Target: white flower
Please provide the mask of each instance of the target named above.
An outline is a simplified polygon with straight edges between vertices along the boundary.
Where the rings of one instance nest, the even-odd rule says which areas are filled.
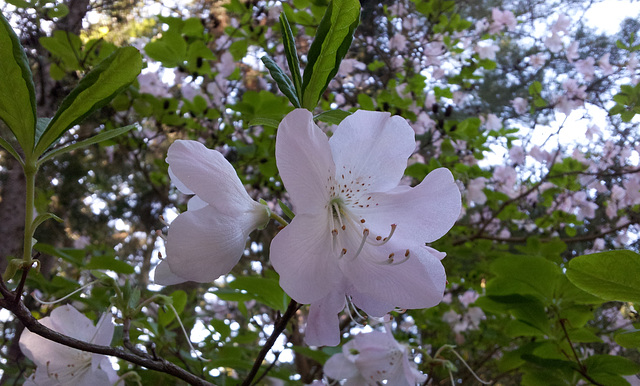
[[[407,347],[397,342],[389,330],[385,332],[375,331],[367,333],[361,333],[343,346],[342,353],[335,354],[324,364],[324,372],[328,377],[338,380],[347,379],[346,385],[378,385],[386,380],[388,385],[401,386],[413,386],[426,380],[426,376],[417,370],[415,362],[409,360],[409,351]]]
[[[289,194],[296,216],[272,241],[270,258],[275,269],[280,275],[280,285],[295,301],[311,304],[306,335],[307,343],[313,345],[337,345],[340,340],[338,314],[349,300],[371,316],[382,316],[396,307],[411,309],[432,307],[442,300],[446,278],[440,259],[445,255],[424,245],[439,239],[452,227],[461,210],[461,197],[451,173],[445,168],[435,169],[415,188],[399,185],[409,158],[415,148],[414,131],[403,118],[379,112],[358,111],[342,121],[330,139],[316,125],[309,110],[297,109],[287,115],[279,126],[276,141],[276,160],[281,177]]]
[[[217,151],[208,149],[201,143],[195,141],[177,140],[169,147],[167,159],[171,180],[182,193],[195,195],[188,203],[188,210],[180,215],[170,224],[166,246],[168,257],[157,266],[155,274],[155,282],[162,285],[174,284],[190,280],[198,282],[210,282],[227,273],[236,265],[243,253],[248,235],[254,230],[265,226],[269,220],[269,212],[267,207],[251,199],[230,163]]]
[[[67,386],[71,385],[84,386],[110,386],[118,381],[118,376],[107,356],[81,351],[43,338],[25,329],[21,335],[19,344],[23,354],[35,363],[37,367],[35,373],[25,381],[24,385]],[[106,313],[101,317],[96,326],[88,318],[71,306],[66,305],[54,309],[49,317],[41,318],[40,323],[53,330],[76,339],[94,344],[106,346],[110,345],[113,336],[114,328],[110,313]]]
[[[557,20],[551,28],[551,32],[554,33],[564,33],[566,34],[571,23],[571,19],[566,15],[564,14],[560,14]]]
[[[520,97],[518,97],[510,101],[513,107],[517,114],[525,114],[528,110],[528,101]]]
[[[563,48],[563,44],[561,36],[554,32],[552,35],[545,38],[544,44],[551,52],[558,53]]]
[[[478,55],[480,59],[484,59],[495,60],[496,54],[500,49],[500,48],[492,43],[494,42],[490,40],[486,40],[478,43],[474,48],[474,50]]]

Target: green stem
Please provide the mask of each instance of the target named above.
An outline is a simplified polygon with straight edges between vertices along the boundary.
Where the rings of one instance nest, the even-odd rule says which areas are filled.
[[[37,167],[34,161],[26,158],[24,166],[24,171],[26,182],[26,192],[25,215],[25,225],[23,251],[23,260],[25,264],[30,264],[32,260],[33,235],[35,231],[33,228],[34,215],[35,211],[35,179],[37,171]]]
[[[282,226],[287,226],[289,223],[282,217],[275,213],[271,211],[270,214],[270,218],[275,220],[279,222]]]

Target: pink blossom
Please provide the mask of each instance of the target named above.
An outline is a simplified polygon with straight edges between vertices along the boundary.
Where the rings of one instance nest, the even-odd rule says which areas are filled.
[[[602,135],[602,132],[598,126],[594,124],[588,126],[585,135],[585,137],[590,141],[592,140],[594,135]]]
[[[25,385],[35,386],[40,385],[85,385],[110,386],[115,384],[122,385],[119,381],[118,376],[107,356],[82,351],[63,345],[41,337],[25,329],[20,338],[19,345],[23,354],[35,363],[37,367],[35,373],[25,381]],[[114,331],[111,313],[104,313],[95,327],[92,321],[73,307],[66,305],[57,308],[52,311],[50,316],[40,319],[40,323],[57,332],[85,342],[101,345],[110,345]]]
[[[418,371],[416,364],[410,359],[408,347],[396,342],[388,326],[385,332],[376,331],[358,334],[355,338],[344,345],[341,353],[335,354],[324,364],[324,372],[328,377],[338,380],[347,379],[346,385],[374,386],[384,383],[396,386],[413,386],[426,380],[426,376]]]
[[[554,33],[564,33],[566,34],[571,23],[571,19],[566,15],[561,13],[558,17],[558,18],[551,28],[551,32]]]
[[[488,113],[486,120],[485,125],[488,130],[498,130],[502,128],[503,127],[502,122],[495,114],[491,113],[489,115]]]
[[[389,41],[389,49],[394,50],[400,51],[404,51],[407,47],[407,41],[406,37],[402,34],[400,33],[396,33]]]
[[[483,190],[486,184],[487,179],[483,177],[479,177],[472,180],[468,183],[467,190],[467,198],[470,202],[474,202],[480,205],[484,204],[486,202],[487,198]]]
[[[197,141],[177,140],[169,147],[167,159],[171,180],[182,193],[194,195],[188,203],[188,210],[180,214],[170,225],[166,245],[168,257],[157,266],[155,273],[155,282],[162,285],[178,284],[185,281],[210,282],[227,273],[236,265],[243,253],[248,235],[254,230],[265,226],[269,220],[269,211],[267,207],[251,199],[237,175],[236,171],[220,152],[209,149]]]
[[[399,185],[409,158],[415,148],[414,131],[404,119],[384,113],[359,110],[345,118],[335,130],[330,139],[317,127],[309,110],[297,109],[287,115],[279,126],[276,139],[276,163],[296,215],[292,222],[276,235],[271,244],[271,263],[280,276],[280,285],[296,302],[311,303],[305,340],[311,345],[337,345],[340,340],[338,315],[349,301],[371,316],[381,316],[397,307],[408,309],[432,307],[443,298],[446,277],[440,260],[444,254],[423,246],[443,236],[458,218],[461,207],[460,193],[450,172],[443,168],[433,171],[415,188]]]
[[[571,63],[578,58],[579,58],[578,50],[579,44],[577,41],[572,41],[566,51],[566,56],[569,62]]]
[[[366,65],[358,60],[349,58],[342,60],[338,71],[338,75],[343,76],[347,76],[354,72],[354,70],[362,70],[366,69]]]
[[[471,289],[466,291],[465,292],[465,293],[461,295],[457,296],[459,300],[462,304],[466,309],[470,304],[474,303],[479,297],[479,294],[475,291]]]
[[[495,60],[496,54],[500,49],[500,48],[492,43],[494,42],[490,40],[486,40],[478,43],[474,48],[474,50],[478,55],[479,59],[484,59]]]
[[[528,57],[530,65],[534,68],[537,69],[541,68],[546,62],[547,58],[546,57],[543,53],[537,53],[539,54],[535,54]]]
[[[487,18],[483,18],[475,22],[475,30],[476,34],[480,35],[490,28],[489,27],[489,22],[485,19]]]
[[[552,35],[545,38],[544,43],[544,44],[551,52],[556,53],[560,52],[564,46],[562,40],[561,36],[556,33],[552,33]]]
[[[492,8],[492,16],[493,22],[491,25],[490,33],[495,33],[500,31],[503,27],[507,27],[508,31],[514,31],[517,24],[517,21],[514,14],[510,11],[507,10],[503,11],[497,8]]]
[[[520,97],[518,97],[510,101],[517,114],[525,114],[528,110],[528,101]]]
[[[552,157],[550,153],[536,145],[530,150],[529,155],[537,161],[541,163],[548,163],[551,161]]]
[[[605,53],[598,61],[598,65],[602,71],[604,76],[609,75],[610,75],[614,73],[614,69],[610,62],[609,63],[610,53]]]
[[[526,155],[523,148],[521,146],[515,145],[509,150],[509,156],[514,163],[517,164],[523,164],[525,160]]]
[[[593,57],[588,57],[582,60],[578,60],[575,65],[576,69],[579,73],[583,75],[584,79],[587,81],[591,81],[595,74],[595,66],[594,68],[595,60]]]

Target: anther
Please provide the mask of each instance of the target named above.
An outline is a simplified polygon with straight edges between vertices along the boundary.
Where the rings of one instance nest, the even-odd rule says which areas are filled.
[[[360,221],[361,223],[365,223],[366,222],[365,219],[361,219]]]
[[[334,228],[331,232],[333,236],[337,236],[338,234],[338,230]]]

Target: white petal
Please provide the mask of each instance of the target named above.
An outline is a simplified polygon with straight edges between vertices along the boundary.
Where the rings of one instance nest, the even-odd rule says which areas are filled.
[[[397,264],[380,264],[381,257],[371,254],[381,252],[388,255],[386,250],[382,247],[375,247],[369,246],[364,249],[359,257],[353,261],[342,264],[342,270],[349,281],[357,291],[370,297],[382,303],[382,305],[392,304],[397,307],[408,309],[418,309],[432,307],[440,302],[444,294],[446,279],[444,268],[438,258],[429,254],[426,248],[419,246],[410,249],[410,255],[408,260]],[[405,250],[395,252],[398,261],[403,257]]]
[[[97,323],[95,327],[95,333],[90,342],[98,345],[109,346],[112,340],[115,327],[112,320],[113,315],[109,312],[105,312],[101,317]]]
[[[213,206],[221,212],[232,215],[235,213],[250,210],[254,202],[248,195],[235,170],[219,151],[208,149],[202,144],[196,141],[177,140],[169,148],[167,158],[172,173],[177,179],[176,185],[181,190],[185,189],[194,193],[201,199]]]
[[[310,306],[305,335],[305,342],[311,346],[337,346],[340,342],[340,326],[338,314],[343,310],[346,304],[346,300],[343,291],[332,291],[320,301],[312,303]]]
[[[312,114],[306,109],[296,109],[287,115],[279,125],[276,140],[276,163],[283,182],[290,195],[296,214],[307,213],[314,213],[324,210],[324,206],[329,202],[329,189],[326,185],[335,175],[335,166],[331,157],[331,152],[327,136],[323,133],[313,121]]]
[[[335,354],[328,359],[323,368],[324,374],[333,379],[340,380],[354,377],[358,375],[358,370],[354,363],[353,363],[346,358],[344,354],[340,353]]]
[[[96,328],[91,320],[72,306],[68,305],[64,305],[56,308],[52,311],[50,316],[53,329],[64,334],[86,342],[90,342],[94,336],[96,331]]]
[[[250,224],[251,219],[231,216],[219,213],[211,205],[196,211],[188,211],[181,214],[170,224],[167,242],[167,255],[166,259],[172,272],[179,277],[188,280],[199,282],[210,282],[227,273],[236,265],[244,251],[247,237],[252,228],[246,226],[247,219]]]
[[[371,185],[366,188],[370,191],[385,191],[396,187],[400,181],[407,166],[407,160],[416,148],[414,131],[403,117],[397,116],[392,117],[388,113],[359,110],[343,120],[335,131],[330,140],[331,149],[338,175],[343,167],[354,176]]]
[[[394,310],[395,306],[394,304],[382,302],[365,294],[359,292],[354,289],[348,292],[354,304],[370,316],[377,317],[381,317]]]
[[[187,281],[187,280],[180,277],[171,271],[169,264],[166,260],[162,260],[156,267],[154,273],[154,283],[156,284],[165,286],[177,284]]]
[[[173,172],[171,167],[169,167],[168,170],[168,174],[172,182],[180,192],[187,195],[191,195],[196,194],[188,188],[179,179]]]
[[[187,206],[187,210],[197,210],[209,205],[209,204],[196,195],[195,195],[188,201]]]
[[[272,240],[270,248],[270,259],[271,263],[280,276],[280,285],[287,294],[300,303],[307,304],[315,302],[323,298],[344,278],[339,269],[337,262],[339,252],[332,252],[331,245],[332,239],[328,228],[328,212],[322,212],[317,215],[300,214],[296,215],[292,222],[287,226]]]
[[[459,216],[461,208],[461,195],[450,171],[445,168],[440,168],[433,171],[416,187],[409,189],[399,187],[389,192],[371,194],[370,207],[366,208],[354,208],[353,212],[366,219],[368,225],[373,233],[385,235],[389,232],[391,223],[397,225],[393,238],[423,242],[431,242],[437,240],[449,231]]]

